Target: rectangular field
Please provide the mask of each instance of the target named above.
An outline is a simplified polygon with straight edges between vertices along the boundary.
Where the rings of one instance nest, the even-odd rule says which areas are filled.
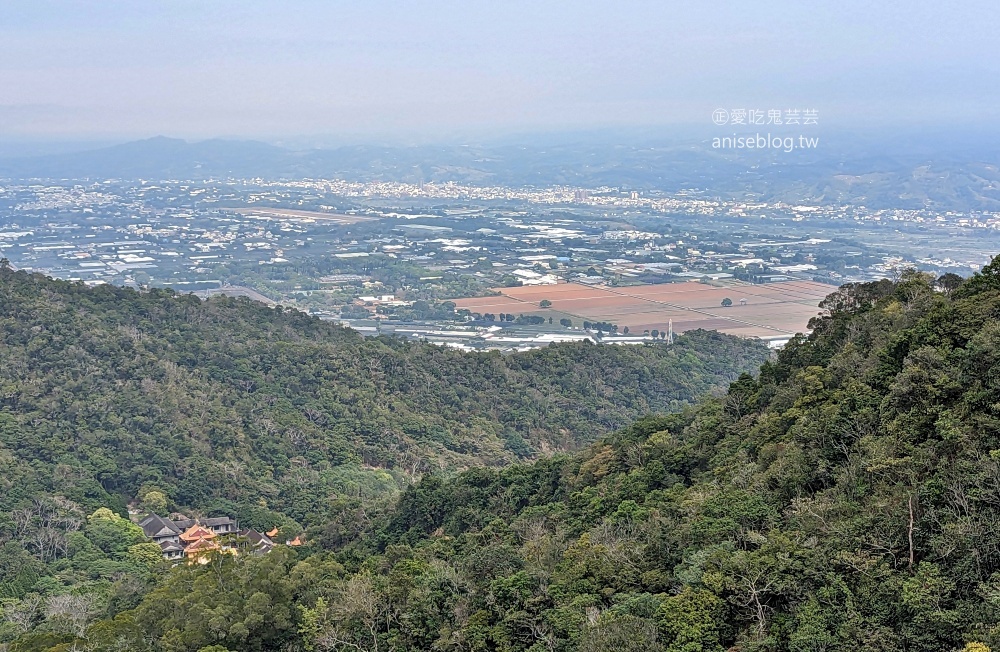
[[[352,224],[376,220],[376,217],[330,213],[293,209],[288,209],[265,207],[232,207],[222,209],[242,214],[249,217],[255,216],[276,219],[322,221],[343,224]]]
[[[675,332],[703,328],[748,337],[775,338],[787,337],[806,330],[808,321],[819,313],[818,302],[837,289],[832,286],[808,281],[788,281],[761,285],[733,282],[722,287],[695,282],[627,287],[589,286],[573,283],[553,285],[501,288],[502,296],[454,300],[458,307],[481,313],[544,314],[556,312],[569,314],[578,325],[585,320],[610,322],[622,329],[627,325],[632,333],[655,329],[664,330],[672,319]],[[538,304],[544,300],[552,302],[549,308],[541,308]],[[732,306],[722,307],[725,298],[732,300]]]

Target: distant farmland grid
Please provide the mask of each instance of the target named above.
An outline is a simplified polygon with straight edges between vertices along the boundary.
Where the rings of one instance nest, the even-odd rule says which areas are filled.
[[[497,313],[553,315],[560,313],[570,316],[578,327],[585,320],[617,324],[620,330],[627,326],[631,332],[666,328],[672,318],[675,332],[703,328],[745,337],[776,338],[787,337],[806,330],[807,322],[819,313],[818,303],[835,290],[832,286],[808,281],[785,281],[765,284],[754,284],[734,282],[720,286],[694,282],[624,287],[590,286],[575,283],[507,288],[499,288],[501,296],[455,299],[456,306],[480,313]],[[539,303],[544,300],[552,302],[550,308],[540,308]],[[720,305],[728,297],[734,304],[728,307]]]

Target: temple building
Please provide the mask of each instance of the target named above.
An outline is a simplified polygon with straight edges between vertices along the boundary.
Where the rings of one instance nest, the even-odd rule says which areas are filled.
[[[220,535],[233,533],[237,531],[236,523],[229,517],[219,517],[203,519],[184,519],[170,520],[150,513],[138,523],[146,535],[161,547],[164,559],[175,560],[185,557],[193,557],[212,550],[219,550],[221,546],[215,539]]]
[[[274,528],[265,534],[252,529],[239,530],[235,521],[228,517],[214,517],[201,519],[179,518],[172,520],[150,513],[138,522],[147,537],[160,546],[164,559],[174,561],[184,559],[202,561],[207,559],[207,554],[216,551],[221,551],[236,554],[267,554],[276,544],[272,537],[278,535],[278,527]],[[299,547],[303,543],[298,536],[285,544]]]

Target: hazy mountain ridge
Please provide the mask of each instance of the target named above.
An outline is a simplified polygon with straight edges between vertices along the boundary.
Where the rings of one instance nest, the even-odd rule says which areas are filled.
[[[870,208],[934,208],[952,210],[982,210],[1000,207],[1000,169],[996,155],[980,148],[936,157],[916,149],[895,157],[842,143],[826,151],[773,152],[760,156],[714,150],[708,141],[694,144],[653,146],[594,144],[381,147],[377,146],[349,146],[332,149],[292,150],[253,141],[211,140],[193,143],[160,137],[92,151],[38,157],[0,160],[0,176],[11,178],[86,179],[125,178],[129,179],[288,178],[341,178],[364,181],[383,180],[419,183],[452,181],[475,185],[615,187],[670,192],[693,188],[705,190],[708,196],[769,201],[864,205]]]

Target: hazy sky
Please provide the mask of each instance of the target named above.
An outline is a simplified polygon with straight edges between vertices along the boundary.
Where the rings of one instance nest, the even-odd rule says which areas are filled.
[[[279,137],[316,134],[428,139],[445,134],[681,124],[708,125],[714,108],[816,108],[825,124],[855,125],[1000,123],[1000,24],[995,0],[882,0],[715,2],[709,0],[630,2],[522,0],[397,2],[376,0],[263,2],[248,0],[81,1],[3,0],[0,4],[0,139],[141,137],[159,134],[192,138],[219,136]]]

